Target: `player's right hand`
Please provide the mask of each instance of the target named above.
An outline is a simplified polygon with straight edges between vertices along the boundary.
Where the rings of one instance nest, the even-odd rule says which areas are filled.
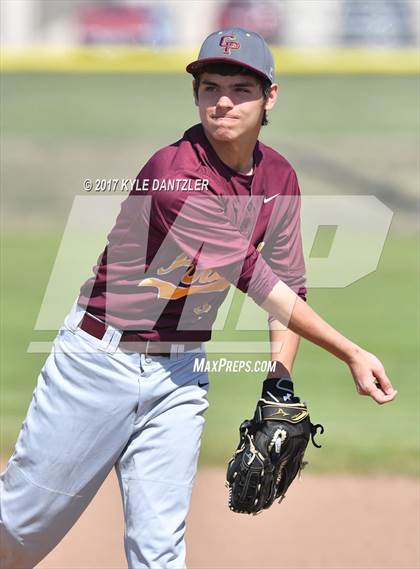
[[[391,402],[396,396],[397,392],[393,387],[380,360],[374,355],[360,348],[359,348],[348,364],[356,385],[356,389],[360,395],[370,396],[373,400],[379,404]]]

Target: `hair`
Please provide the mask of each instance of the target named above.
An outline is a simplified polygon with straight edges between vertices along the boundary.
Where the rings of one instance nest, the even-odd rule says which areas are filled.
[[[201,74],[205,72],[227,76],[246,75],[253,76],[260,84],[264,99],[267,99],[270,91],[271,84],[270,80],[265,78],[262,76],[239,64],[226,63],[222,62],[218,62],[214,63],[210,63],[201,67],[194,75],[195,82],[194,93],[198,100],[198,93],[200,82]],[[261,124],[264,126],[268,124],[267,112],[264,110]]]

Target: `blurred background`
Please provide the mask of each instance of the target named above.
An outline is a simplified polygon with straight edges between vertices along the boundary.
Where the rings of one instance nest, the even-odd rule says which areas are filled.
[[[22,48],[37,45],[55,47],[85,45],[112,45],[195,46],[202,41],[203,36],[216,29],[232,26],[249,27],[260,33],[269,43],[277,45],[326,47],[346,46],[399,47],[416,45],[419,32],[418,26],[419,4],[416,0],[283,0],[277,1],[255,0],[197,1],[192,0],[174,1],[170,0],[148,1],[130,0],[100,1],[78,0],[2,0],[1,7],[3,41],[5,45]]]
[[[304,341],[294,372],[296,388],[309,403],[315,421],[323,422],[326,428],[322,452],[308,451],[312,471],[333,470],[418,475],[419,410],[418,263],[419,135],[419,1],[411,0],[154,1],[2,0],[0,4],[2,51],[1,100],[1,199],[2,205],[1,288],[1,403],[2,457],[7,457],[12,449],[46,353],[28,353],[30,342],[51,342],[56,330],[34,328],[75,197],[89,197],[85,223],[93,226],[105,216],[100,207],[110,196],[85,194],[83,179],[133,178],[154,151],[180,138],[185,130],[198,120],[191,93],[191,78],[183,70],[196,55],[202,39],[214,29],[236,25],[258,30],[274,48],[280,92],[279,102],[260,138],[286,156],[297,170],[303,195],[374,195],[395,213],[376,271],[348,287],[309,290],[309,301],[323,316],[344,333],[381,357],[400,395],[393,405],[381,408],[356,394],[346,366]],[[211,400],[203,446],[202,464],[224,464],[237,441],[238,422],[253,411],[262,377],[212,376]],[[65,280],[75,273],[88,277],[111,226],[99,233],[94,255],[87,260],[84,251],[88,244],[83,230],[74,242],[72,261],[61,271]],[[215,340],[267,341],[266,332],[235,331],[236,313],[244,299],[238,293],[226,327],[215,334]],[[77,291],[76,285],[64,302],[68,308]]]

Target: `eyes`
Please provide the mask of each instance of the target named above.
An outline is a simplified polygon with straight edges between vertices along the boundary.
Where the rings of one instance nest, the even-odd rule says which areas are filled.
[[[232,91],[235,93],[251,93],[251,89],[247,87],[237,86],[238,87],[233,87]],[[214,93],[219,89],[215,86],[211,85],[204,85],[203,88],[204,92],[209,93]]]

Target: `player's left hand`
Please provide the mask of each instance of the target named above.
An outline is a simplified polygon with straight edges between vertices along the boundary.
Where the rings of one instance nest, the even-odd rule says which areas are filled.
[[[229,489],[229,506],[232,511],[240,513],[256,514],[269,507],[277,499],[282,501],[289,487],[304,465],[303,456],[310,439],[319,448],[314,438],[318,430],[324,431],[322,425],[312,425],[307,406],[294,395],[293,384],[289,372],[280,362],[276,362],[276,368],[263,383],[262,396],[258,402],[253,418],[242,423],[240,427],[240,442],[228,465],[227,474],[227,485]]]
[[[359,348],[356,353],[348,363],[351,372],[356,385],[356,389],[360,395],[370,396],[373,400],[379,404],[387,403],[393,400],[396,396],[397,392],[393,387],[380,360],[373,354]]]

